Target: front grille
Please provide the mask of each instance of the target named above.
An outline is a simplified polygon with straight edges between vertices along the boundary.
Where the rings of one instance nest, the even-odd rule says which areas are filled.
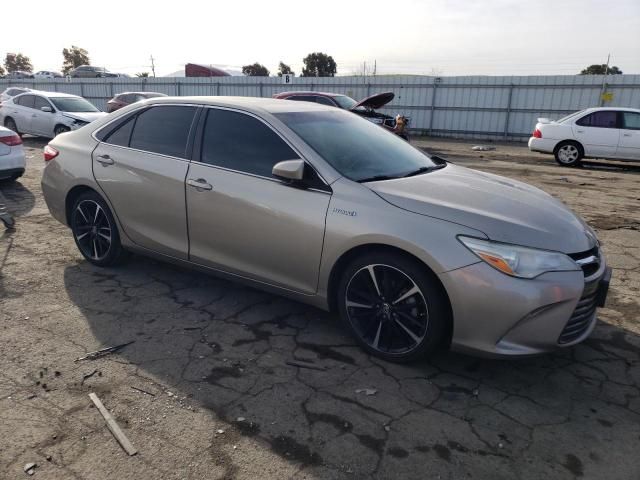
[[[585,292],[580,300],[577,304],[576,308],[559,337],[558,342],[560,344],[570,343],[580,337],[589,327],[593,315],[597,306],[597,283],[595,283],[596,288],[589,288],[585,287]]]
[[[571,254],[568,255],[580,265],[583,271],[585,277],[589,277],[597,272],[599,268],[601,260],[599,250],[597,246],[596,246],[591,249],[587,251]]]

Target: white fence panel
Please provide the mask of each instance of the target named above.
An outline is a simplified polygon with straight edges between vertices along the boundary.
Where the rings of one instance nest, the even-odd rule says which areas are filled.
[[[26,86],[34,89],[68,93],[83,96],[101,109],[106,109],[106,103],[113,95],[127,91],[155,91],[174,96],[246,96],[269,97],[287,90],[310,90],[345,94],[358,99],[383,91],[393,91],[395,99],[380,111],[390,115],[403,114],[411,118],[410,126],[412,131],[421,134],[475,138],[526,139],[530,134],[538,117],[559,118],[574,111],[600,105],[602,88],[605,80],[605,91],[613,96],[603,105],[640,108],[640,75],[586,76],[503,76],[499,77],[479,76],[443,77],[397,76],[310,78],[294,78],[293,84],[284,85],[279,77],[140,78],[73,79],[47,80],[0,80],[0,90],[12,86]]]

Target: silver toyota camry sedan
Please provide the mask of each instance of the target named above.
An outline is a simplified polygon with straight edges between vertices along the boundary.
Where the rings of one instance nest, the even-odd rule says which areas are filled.
[[[537,188],[509,179],[464,168],[430,156],[383,129],[349,112],[311,103],[251,98],[215,97],[156,98],[129,106],[76,131],[60,135],[44,149],[46,165],[42,181],[43,193],[52,216],[69,226],[77,246],[88,262],[100,267],[116,264],[130,251],[203,269],[337,313],[360,344],[372,354],[394,361],[410,361],[442,347],[489,356],[531,355],[569,347],[587,338],[596,324],[596,308],[604,304],[611,274],[593,231],[563,204]]]

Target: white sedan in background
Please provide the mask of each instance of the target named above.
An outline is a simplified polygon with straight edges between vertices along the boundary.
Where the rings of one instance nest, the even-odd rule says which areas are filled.
[[[54,138],[58,134],[77,129],[93,121],[106,115],[85,99],[78,96],[56,92],[31,91],[17,96],[0,104],[0,119],[3,125],[21,135],[28,134],[50,138]]]
[[[12,181],[15,180],[23,175],[26,167],[25,153],[23,147],[21,138],[13,131],[0,126],[0,181],[8,180]]]
[[[540,118],[528,143],[529,149],[533,151],[554,154],[557,162],[563,166],[578,166],[583,158],[592,158],[626,160],[640,160],[640,109],[600,107],[582,110],[556,121]]]
[[[60,72],[54,71],[39,71],[34,74],[34,78],[37,79],[46,79],[63,78],[63,76]]]

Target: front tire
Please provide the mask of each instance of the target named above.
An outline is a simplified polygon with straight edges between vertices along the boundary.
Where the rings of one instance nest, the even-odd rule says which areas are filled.
[[[62,125],[57,125],[54,130],[54,135],[57,136],[63,133],[71,131],[70,130],[70,128],[66,126]]]
[[[432,353],[442,344],[449,320],[449,309],[446,297],[435,276],[416,260],[405,255],[387,252],[373,252],[357,258],[346,267],[340,280],[337,300],[340,317],[362,347],[371,354],[389,361],[400,362],[412,361]]]
[[[91,191],[79,195],[72,207],[70,222],[75,243],[85,259],[96,266],[105,267],[115,265],[124,259],[125,252],[121,244],[118,230],[113,216],[107,204],[97,193]]]
[[[556,160],[561,166],[572,167],[580,165],[583,155],[583,151],[581,145],[576,142],[570,141],[563,141],[558,144],[554,150],[554,155]]]

